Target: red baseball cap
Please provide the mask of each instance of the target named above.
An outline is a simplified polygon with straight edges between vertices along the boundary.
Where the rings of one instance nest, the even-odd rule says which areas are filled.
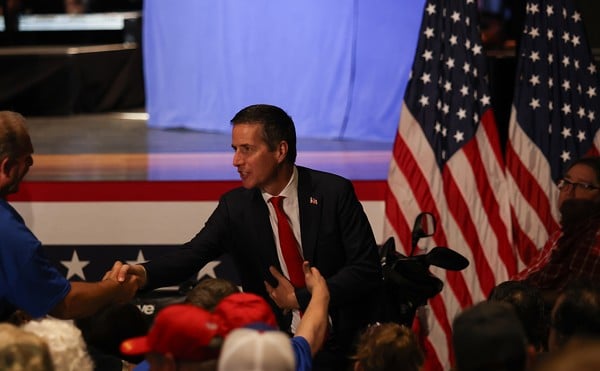
[[[260,322],[268,325],[274,328],[278,328],[277,322],[271,306],[261,297],[255,294],[249,293],[233,293],[222,299],[217,305],[214,310],[214,314],[220,321],[220,334],[224,337],[234,329],[244,327],[250,324]]]
[[[211,346],[212,341],[218,338],[219,328],[218,323],[210,312],[195,306],[187,304],[173,304],[160,311],[156,317],[152,327],[146,336],[128,339],[121,344],[120,351],[126,355],[138,355],[149,353],[172,354],[175,359],[198,361],[210,360],[218,358],[219,349],[218,345]]]

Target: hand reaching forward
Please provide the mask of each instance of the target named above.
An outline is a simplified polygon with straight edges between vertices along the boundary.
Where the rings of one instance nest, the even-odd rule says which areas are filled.
[[[113,266],[112,269],[105,274],[102,281],[109,281],[113,283],[114,287],[113,297],[112,298],[114,303],[124,303],[130,301],[135,295],[138,289],[142,286],[141,281],[139,276],[131,274],[127,275],[122,281],[118,281],[118,276],[125,266],[121,261],[116,261]]]
[[[275,267],[271,266],[269,269],[271,273],[278,282],[277,286],[273,287],[267,282],[264,283],[268,294],[279,307],[283,309],[299,309],[299,305],[295,293],[295,289],[288,279],[279,272]],[[325,279],[316,268],[310,266],[308,261],[303,261],[303,268],[306,285],[307,290],[313,295],[323,300],[329,301],[329,290]]]
[[[144,287],[147,283],[147,277],[145,268],[142,265],[136,264],[135,265],[123,264],[120,268],[117,273],[117,282],[125,282],[132,276],[137,277],[139,284],[139,288]]]
[[[137,289],[141,288],[146,285],[147,280],[145,268],[140,265],[134,265],[124,264],[120,261],[116,261],[113,266],[111,270],[105,273],[103,280],[112,280],[121,283],[129,283],[133,282],[137,284]]]
[[[307,290],[311,293],[313,298],[319,297],[319,299],[324,299],[329,300],[329,292],[326,280],[315,267],[310,267],[309,262],[304,261],[303,266],[304,273]]]
[[[279,308],[286,310],[299,309],[299,305],[295,293],[295,289],[291,282],[274,267],[270,265],[269,270],[278,283],[275,287],[271,286],[268,282],[264,282],[266,290],[269,295]]]

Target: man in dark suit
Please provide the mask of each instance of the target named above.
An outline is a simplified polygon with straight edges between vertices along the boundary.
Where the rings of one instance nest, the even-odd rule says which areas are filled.
[[[190,241],[173,253],[142,265],[123,266],[122,279],[127,272],[140,276],[147,289],[179,283],[192,275],[207,263],[226,253],[230,253],[235,263],[244,291],[262,295],[273,307],[281,328],[293,330],[310,299],[310,293],[300,284],[295,286],[287,279],[276,280],[271,272],[276,269],[289,279],[292,268],[287,266],[280,240],[277,214],[270,199],[275,196],[284,196],[283,207],[292,230],[301,258],[317,268],[326,279],[330,292],[331,339],[325,347],[332,354],[342,357],[349,352],[356,334],[369,319],[368,313],[373,301],[369,299],[381,284],[381,274],[376,244],[371,227],[350,181],[336,175],[296,166],[296,135],[293,121],[281,108],[268,105],[254,105],[242,109],[232,120],[233,165],[238,169],[243,186],[224,194],[202,230]]]

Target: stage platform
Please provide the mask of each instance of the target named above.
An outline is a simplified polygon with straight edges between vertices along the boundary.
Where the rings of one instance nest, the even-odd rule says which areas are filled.
[[[231,138],[229,134],[210,133],[185,130],[160,130],[146,128],[146,112],[141,109],[127,112],[27,118],[34,149],[34,164],[17,194],[8,199],[23,216],[27,224],[46,247],[47,254],[70,280],[98,280],[116,259],[128,262],[139,262],[158,257],[170,249],[191,239],[201,228],[216,205],[221,194],[241,184],[232,162]],[[299,138],[297,164],[335,173],[351,179],[379,242],[383,239],[384,192],[393,142],[346,141]],[[198,273],[198,278],[208,275],[236,279],[230,262],[225,258],[210,264]]]
[[[149,129],[146,125],[147,114],[141,111],[49,117],[28,117],[28,123],[35,150],[35,164],[31,169],[27,179],[31,181],[87,181],[94,180],[115,181],[119,180],[142,181],[238,181],[238,174],[232,165],[231,134],[212,133],[184,130],[169,130]],[[306,138],[298,138],[298,164],[336,173],[353,180],[386,180],[390,160],[392,143],[330,140]],[[224,122],[225,131],[229,131],[229,123]]]

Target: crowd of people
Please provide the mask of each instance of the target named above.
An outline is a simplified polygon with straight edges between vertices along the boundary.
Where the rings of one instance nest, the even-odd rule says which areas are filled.
[[[24,118],[16,112],[0,111],[0,322],[0,370],[61,370],[355,370],[422,369],[426,356],[416,335],[409,327],[396,323],[378,323],[373,315],[383,281],[378,249],[371,227],[349,179],[296,165],[296,135],[293,120],[279,107],[261,104],[244,108],[231,119],[233,159],[243,185],[224,194],[203,228],[191,240],[169,254],[144,264],[128,265],[117,261],[99,282],[70,282],[45,258],[41,244],[6,198],[16,191],[33,163],[33,149]],[[497,285],[485,301],[464,309],[453,321],[453,346],[456,371],[495,370],[541,370],[551,364],[556,369],[584,349],[589,362],[599,362],[593,356],[600,331],[600,295],[595,286],[600,248],[600,157],[590,157],[575,161],[558,184],[561,227],[541,251],[537,260],[511,280]],[[223,279],[206,279],[189,291],[184,301],[165,306],[149,325],[131,301],[136,293],[182,282],[225,252],[231,254],[241,281],[241,288]]]

